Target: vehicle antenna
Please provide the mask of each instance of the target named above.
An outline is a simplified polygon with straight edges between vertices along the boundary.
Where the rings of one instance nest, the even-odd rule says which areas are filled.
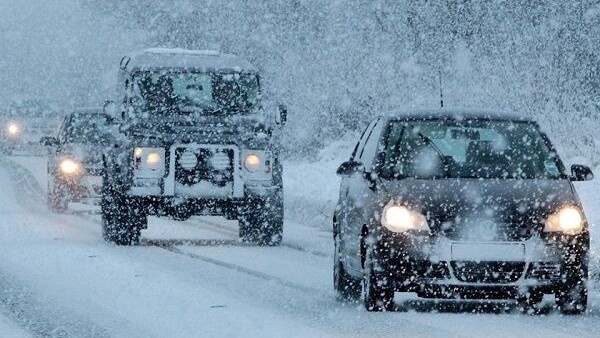
[[[442,76],[441,69],[438,74],[439,76],[439,81],[440,99],[440,105],[442,109],[444,107],[443,96],[442,79]]]

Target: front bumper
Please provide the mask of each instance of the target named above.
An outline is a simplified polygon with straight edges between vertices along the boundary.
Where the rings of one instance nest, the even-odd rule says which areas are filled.
[[[432,237],[428,236],[394,235],[384,236],[378,259],[384,266],[383,272],[387,278],[391,278],[398,291],[429,291],[445,293],[461,293],[477,291],[486,291],[486,298],[489,298],[489,291],[495,290],[502,294],[510,294],[532,288],[551,293],[564,281],[578,274],[587,273],[587,254],[589,246],[588,233],[579,236],[534,235],[527,240],[515,242],[463,242],[450,240],[444,236]]]

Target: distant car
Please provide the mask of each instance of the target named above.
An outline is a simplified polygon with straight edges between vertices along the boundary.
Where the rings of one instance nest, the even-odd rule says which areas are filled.
[[[516,299],[527,312],[536,308],[545,294],[554,294],[561,313],[575,314],[585,312],[587,300],[589,232],[585,215],[572,182],[593,179],[592,171],[584,165],[572,165],[570,174],[565,173],[564,166],[548,138],[534,121],[517,115],[487,112],[451,111],[444,110],[400,113],[374,119],[364,132],[349,161],[342,164],[337,171],[342,177],[339,201],[333,220],[333,231],[335,242],[334,285],[339,298],[358,299],[362,293],[365,307],[371,312],[392,309],[394,292],[416,292],[418,296],[428,298]]]
[[[67,210],[69,202],[80,202],[87,199],[95,199],[100,197],[102,188],[102,172],[103,168],[102,155],[112,127],[112,118],[96,109],[85,109],[68,114],[65,118],[56,137],[44,137],[39,141],[49,148],[48,169],[48,206],[52,211],[61,212]]]
[[[12,118],[5,118],[3,124],[1,149],[3,153],[11,154],[15,149],[19,147],[22,137],[23,127],[21,123],[18,119]]]

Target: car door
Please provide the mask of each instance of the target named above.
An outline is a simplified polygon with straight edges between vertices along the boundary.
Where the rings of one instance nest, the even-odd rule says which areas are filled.
[[[365,136],[364,143],[358,146],[355,156],[355,160],[360,162],[365,166],[364,170],[358,171],[347,177],[346,210],[346,219],[345,232],[342,236],[343,247],[348,259],[348,268],[355,270],[361,270],[360,249],[361,232],[366,219],[365,206],[369,205],[366,201],[375,197],[368,181],[365,177],[365,173],[371,172],[377,147],[381,134],[383,123],[381,118],[378,118],[372,122],[372,126],[367,132]]]
[[[65,139],[65,135],[66,125],[68,124],[69,116],[67,115],[62,122],[56,138],[59,143],[52,145],[48,152],[47,173],[48,171],[48,191],[52,190],[54,186],[54,172],[57,167],[60,160],[61,153],[61,149]]]

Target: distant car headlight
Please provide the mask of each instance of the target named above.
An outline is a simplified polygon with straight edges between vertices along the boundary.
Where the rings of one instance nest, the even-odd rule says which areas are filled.
[[[81,169],[81,165],[77,162],[75,160],[69,159],[63,159],[60,163],[60,171],[64,174],[71,175],[79,173]]]
[[[412,210],[405,206],[396,205],[392,201],[383,209],[382,220],[382,225],[393,232],[403,232],[411,230],[430,231],[426,217],[422,213]]]
[[[21,127],[18,123],[14,122],[9,122],[6,128],[7,128],[8,135],[13,137],[18,136],[21,132]]]
[[[262,161],[260,156],[256,154],[252,153],[251,153],[247,155],[246,156],[244,160],[244,165],[247,170],[251,172],[255,172],[259,170],[261,166]]]
[[[581,233],[584,227],[584,222],[582,213],[580,209],[576,207],[572,206],[563,207],[548,217],[545,223],[544,232],[560,232],[571,235],[575,235]]]

